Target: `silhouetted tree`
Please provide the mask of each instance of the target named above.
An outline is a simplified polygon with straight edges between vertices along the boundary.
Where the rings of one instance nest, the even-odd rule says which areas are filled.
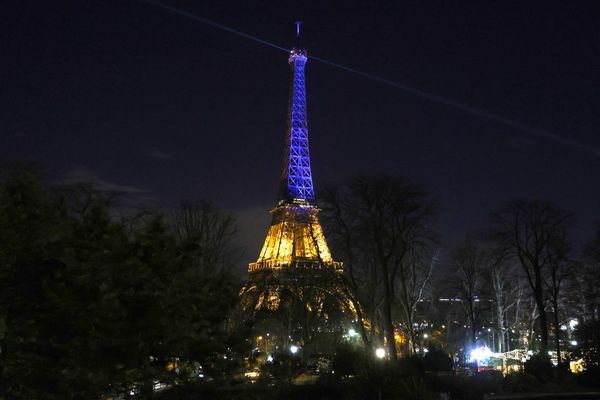
[[[430,225],[432,217],[432,205],[427,194],[404,178],[394,177],[366,178],[358,177],[336,186],[329,187],[320,198],[324,210],[323,219],[327,227],[329,239],[345,262],[346,281],[354,299],[358,300],[360,310],[364,311],[368,320],[373,324],[379,315],[388,353],[393,361],[397,358],[394,334],[394,309],[398,304],[404,329],[411,343],[410,348],[414,349],[414,329],[416,306],[430,277],[432,264],[431,257],[426,258],[434,236]],[[361,334],[365,339],[367,335],[363,325]]]
[[[563,289],[565,281],[569,278],[573,264],[572,262],[563,257],[559,257],[553,258],[549,261],[548,275],[545,280],[547,295],[551,308],[552,314],[552,323],[554,330],[554,335],[555,347],[557,354],[557,363],[562,363],[560,340],[560,324],[560,315],[562,307],[561,305],[564,294],[562,289]]]
[[[32,399],[99,398],[104,395],[121,395],[133,390],[149,394],[155,381],[182,381],[201,364],[206,368],[212,365],[215,354],[224,353],[230,345],[224,328],[227,311],[237,299],[235,283],[228,274],[207,277],[190,260],[195,257],[188,245],[180,245],[160,216],[155,216],[133,231],[110,215],[110,200],[87,187],[70,190],[45,186],[33,173],[20,172],[4,176],[0,183],[0,396],[13,399]]]
[[[487,278],[492,290],[493,309],[495,336],[496,339],[494,347],[497,352],[505,352],[511,350],[509,332],[511,328],[517,327],[521,321],[518,308],[522,299],[522,292],[521,277],[516,268],[519,267],[504,259],[503,254],[498,254],[493,250],[491,250],[486,268]],[[514,317],[511,321],[509,311],[515,307]]]
[[[548,321],[545,303],[546,280],[549,276],[552,264],[566,259],[568,246],[567,232],[572,220],[571,214],[550,203],[536,200],[531,201],[523,200],[518,200],[493,213],[493,231],[495,240],[499,247],[507,256],[517,260],[525,275],[536,303],[539,315],[539,330],[541,337],[541,351],[546,352],[548,348]]]
[[[207,278],[220,276],[229,274],[233,266],[240,260],[241,250],[236,243],[237,227],[234,216],[216,209],[211,203],[206,201],[194,202],[182,202],[179,208],[171,212],[170,219],[170,224],[176,239],[177,244],[189,258],[185,261],[196,268],[199,274]]]
[[[470,343],[471,347],[476,346],[477,336],[477,332],[481,325],[482,304],[481,299],[485,277],[485,267],[489,260],[489,255],[482,248],[471,241],[467,241],[456,248],[453,253],[452,258],[456,267],[458,292],[464,307],[470,329]]]
[[[572,280],[573,290],[570,291],[572,299],[571,303],[574,307],[575,314],[578,316],[579,324],[575,332],[575,336],[584,352],[584,357],[589,365],[600,365],[600,352],[594,349],[600,348],[600,229],[595,238],[588,243],[585,247],[582,256],[582,261],[577,267],[577,273],[572,275]]]

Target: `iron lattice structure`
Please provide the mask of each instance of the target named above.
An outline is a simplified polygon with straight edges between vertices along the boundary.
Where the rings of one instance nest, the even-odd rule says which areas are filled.
[[[288,118],[282,170],[277,207],[271,210],[272,220],[262,249],[257,261],[249,264],[250,280],[263,279],[265,273],[289,272],[302,270],[342,272],[342,264],[333,260],[318,219],[319,210],[314,203],[315,199],[310,160],[306,104],[305,67],[307,60],[307,52],[298,48],[290,50],[288,61],[291,68],[291,78],[288,105]]]
[[[310,162],[306,102],[305,79],[305,67],[307,56],[305,51],[294,48],[290,53],[288,60],[291,68],[291,80],[288,104],[288,113],[286,141],[282,168],[279,201],[291,201],[298,199],[314,202],[314,190]]]

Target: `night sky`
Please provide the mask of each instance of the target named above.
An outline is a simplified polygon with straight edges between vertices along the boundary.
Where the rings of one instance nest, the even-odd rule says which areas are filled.
[[[303,45],[308,51],[307,86],[312,165],[316,187],[358,174],[402,174],[422,184],[439,204],[437,224],[446,247],[487,222],[489,211],[515,198],[542,198],[574,212],[578,221],[572,236],[577,240],[590,239],[600,219],[600,1],[547,2],[363,2],[362,6],[273,1],[215,2],[163,0],[169,5],[289,49],[293,44],[293,21],[303,20]],[[256,259],[276,200],[286,120],[289,71],[286,53],[141,1],[131,0],[82,1],[11,1],[0,4],[1,92],[0,161],[34,163],[53,182],[94,181],[100,189],[128,192],[127,205],[169,209],[183,199],[205,198],[238,214],[246,262]],[[516,122],[513,126],[309,59],[313,55]]]

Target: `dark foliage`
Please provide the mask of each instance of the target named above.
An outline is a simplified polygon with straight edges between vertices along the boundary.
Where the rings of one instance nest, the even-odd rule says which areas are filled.
[[[180,245],[160,216],[150,218],[148,222],[131,233],[124,223],[111,218],[108,199],[85,187],[67,191],[45,186],[30,172],[9,175],[0,182],[0,364],[1,398],[20,399],[43,399],[99,398],[103,395],[128,393],[132,389],[141,394],[150,393],[155,382],[184,381],[201,367],[208,369],[214,364],[209,360],[228,351],[225,332],[225,319],[236,298],[236,286],[228,274],[211,275],[210,279],[189,260],[204,250]]]
[[[430,371],[452,371],[453,365],[452,358],[443,350],[439,348],[430,348],[428,353],[423,357],[423,366],[425,370]]]
[[[358,375],[363,367],[367,362],[364,352],[349,345],[341,345],[336,348],[335,355],[332,362],[332,369],[337,374],[343,377]]]
[[[553,379],[554,373],[554,368],[547,354],[539,353],[533,356],[525,363],[524,368],[525,373],[529,374],[533,376],[541,382],[548,382]]]
[[[576,376],[576,381],[583,386],[590,388],[596,389],[600,389],[600,366],[595,365],[587,368],[584,372]]]

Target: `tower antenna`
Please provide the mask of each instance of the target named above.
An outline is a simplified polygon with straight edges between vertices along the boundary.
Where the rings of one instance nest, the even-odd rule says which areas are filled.
[[[303,21],[298,20],[296,22],[295,20],[296,30],[296,45],[299,49],[300,47],[300,30],[302,22]]]

